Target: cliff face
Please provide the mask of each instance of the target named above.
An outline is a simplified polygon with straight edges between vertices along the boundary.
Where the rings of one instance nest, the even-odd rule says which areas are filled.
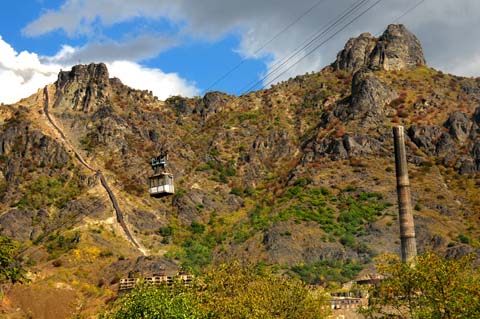
[[[426,64],[421,45],[417,38],[402,25],[389,25],[386,31],[377,39],[368,33],[361,34],[359,37],[350,39],[343,50],[339,52],[333,66],[337,70],[342,70],[355,71],[363,67],[367,67],[373,69],[381,69],[389,71],[407,69],[412,69]]]
[[[63,71],[59,73],[56,85],[56,94],[55,107],[62,107],[85,112],[94,111],[100,107],[111,104],[110,98],[111,92],[110,82],[107,67],[102,64],[78,65],[73,67],[71,71]]]
[[[173,97],[160,102],[149,92],[128,88],[116,79],[110,79],[104,64],[81,65],[60,73],[56,83],[16,105],[1,107],[0,182],[1,198],[0,233],[37,247],[31,251],[39,278],[57,270],[51,267],[52,260],[58,260],[58,273],[67,272],[77,281],[99,288],[101,296],[106,296],[120,276],[126,276],[130,270],[152,272],[154,267],[173,269],[179,265],[197,270],[212,262],[235,258],[245,261],[279,265],[318,283],[327,280],[346,280],[357,274],[351,269],[369,269],[372,257],[382,252],[399,252],[392,136],[391,126],[402,124],[408,130],[407,148],[419,252],[433,249],[451,256],[459,256],[473,251],[479,240],[478,224],[480,213],[480,81],[448,75],[426,67],[419,41],[401,25],[391,25],[379,39],[366,34],[350,40],[332,65],[317,73],[294,78],[268,89],[238,97],[211,91],[202,98]],[[175,176],[176,195],[162,199],[148,197],[149,159],[162,150],[169,151],[169,169]],[[73,154],[76,149],[88,164],[103,173],[125,214],[125,219],[133,234],[152,256],[137,259],[138,253],[123,236],[107,196],[99,184],[98,175],[85,167]],[[43,112],[46,102],[66,140],[54,133]],[[84,286],[75,286],[86,295]]]

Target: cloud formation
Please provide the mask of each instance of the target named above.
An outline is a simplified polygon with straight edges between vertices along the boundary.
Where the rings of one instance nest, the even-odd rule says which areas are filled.
[[[0,84],[2,88],[0,92],[0,102],[10,104],[15,102],[34,93],[39,89],[50,83],[56,81],[58,73],[61,69],[69,69],[72,65],[70,60],[83,54],[88,50],[82,48],[78,49],[71,47],[63,47],[61,51],[52,57],[41,57],[35,53],[26,51],[18,52],[0,36]],[[134,88],[150,90],[161,99],[174,95],[193,96],[199,94],[199,90],[191,83],[183,79],[175,73],[165,73],[158,69],[147,68],[137,63],[118,60],[113,55],[107,64],[111,75],[119,78],[124,83]]]
[[[110,40],[100,43],[96,42],[90,43],[80,47],[73,47],[65,44],[56,55],[49,57],[43,57],[44,62],[67,65],[82,63],[99,62],[105,62],[105,63],[122,60],[139,61],[154,57],[166,49],[173,46],[178,42],[170,38],[160,36],[156,37],[147,35],[143,35],[138,37],[121,42]]]
[[[258,57],[256,50],[316,2],[312,0],[250,0],[236,1],[214,0],[178,0],[174,1],[158,0],[120,1],[112,0],[68,0],[57,10],[47,11],[25,28],[24,32],[32,37],[60,29],[70,35],[87,34],[98,24],[106,27],[141,17],[152,19],[166,19],[175,23],[181,28],[181,34],[213,41],[231,32],[239,33],[241,38],[239,53],[248,58]],[[466,72],[465,75],[480,75],[480,70],[476,54],[480,50],[480,43],[477,39],[476,31],[480,26],[478,15],[480,11],[480,0],[427,0],[398,22],[405,23],[409,29],[417,35],[423,44],[427,62],[432,66],[448,72]],[[381,3],[331,40],[278,80],[294,74],[317,70],[333,60],[348,38],[367,31],[376,34],[382,31],[408,8],[417,4],[420,0],[405,0],[399,1],[383,0]],[[274,57],[273,64],[300,46],[302,42],[334,17],[340,15],[342,11],[358,2],[353,0],[320,1],[318,6],[269,45],[264,52]],[[365,6],[371,4],[374,0],[366,1]],[[464,64],[474,68],[465,70]]]
[[[187,82],[174,73],[165,73],[159,69],[144,67],[136,63],[127,61],[115,61],[115,62],[107,64],[110,76],[116,77],[122,80],[123,83],[133,88],[145,90],[151,90],[155,96],[162,100],[164,100],[170,96],[179,94],[181,95],[190,97],[198,95],[200,93],[199,89],[195,87],[194,83]]]

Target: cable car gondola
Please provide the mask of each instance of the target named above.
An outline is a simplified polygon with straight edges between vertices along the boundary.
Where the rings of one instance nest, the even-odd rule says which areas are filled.
[[[174,195],[174,183],[173,174],[166,171],[167,161],[167,153],[165,152],[159,156],[151,159],[151,166],[154,171],[153,175],[149,177],[149,192],[151,197],[159,198],[170,195]]]

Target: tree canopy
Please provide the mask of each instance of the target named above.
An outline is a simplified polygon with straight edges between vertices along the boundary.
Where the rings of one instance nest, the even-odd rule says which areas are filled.
[[[362,311],[367,318],[404,318],[443,319],[480,318],[480,282],[479,269],[473,262],[473,256],[464,257],[457,260],[444,258],[434,253],[426,253],[415,260],[413,264],[403,263],[399,261],[398,257],[391,255],[383,256],[377,266],[378,270],[385,278],[380,284],[372,288],[370,292],[369,308]]]
[[[150,319],[166,319],[187,318],[191,319],[210,318],[226,318],[230,319],[241,318],[260,318],[264,319],[275,318],[300,318],[304,319],[325,318],[327,313],[326,300],[322,293],[313,291],[307,288],[300,280],[274,274],[266,269],[250,266],[244,268],[234,262],[216,267],[212,267],[206,274],[196,279],[194,284],[189,287],[180,285],[156,287],[140,285],[131,292],[116,301],[109,312],[105,313],[100,317],[111,319],[141,318]]]

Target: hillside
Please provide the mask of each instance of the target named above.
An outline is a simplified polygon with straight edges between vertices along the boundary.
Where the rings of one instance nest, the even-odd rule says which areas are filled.
[[[400,251],[393,152],[392,125],[404,125],[408,134],[407,148],[418,245],[420,252],[432,250],[451,256],[461,256],[480,249],[480,79],[458,77],[427,67],[418,39],[401,25],[391,25],[378,39],[366,33],[349,41],[333,63],[319,72],[298,76],[267,89],[236,97],[219,92],[209,92],[204,96],[191,99],[176,96],[161,102],[149,92],[131,89],[109,75],[105,64],[78,65],[60,73],[56,82],[15,104],[0,106],[0,234],[20,242],[26,250],[22,255],[29,263],[31,284],[11,289],[0,308],[16,319],[29,311],[38,314],[51,300],[58,300],[58,319],[73,314],[92,314],[116,293],[118,279],[132,273],[152,274],[162,268],[172,272],[182,267],[198,272],[209,264],[232,259],[268,265],[313,283],[342,282],[371,271],[372,258],[380,253]],[[148,192],[149,160],[163,150],[169,150],[169,168],[175,177],[176,195],[161,199],[150,198]]]

